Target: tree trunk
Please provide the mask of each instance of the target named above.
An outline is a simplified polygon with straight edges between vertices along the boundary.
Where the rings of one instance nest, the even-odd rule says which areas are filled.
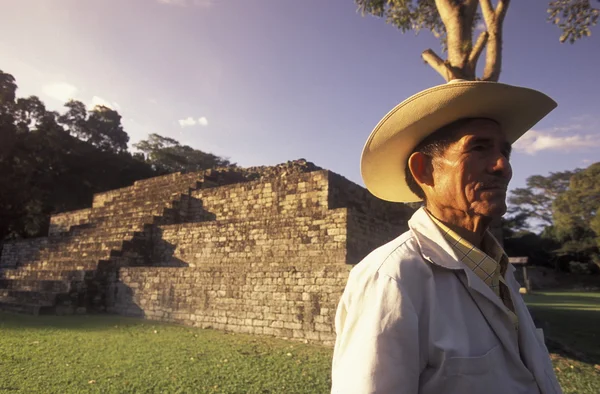
[[[461,3],[450,0],[435,0],[436,7],[446,30],[448,57],[446,61],[442,60],[433,50],[428,49],[422,53],[422,58],[448,82],[454,79],[478,80],[475,73],[476,66],[483,49],[487,47],[485,68],[482,80],[491,81],[498,81],[501,69],[502,31],[502,26],[510,0],[499,0],[495,11],[490,0],[467,0]],[[474,45],[472,39],[473,26],[478,4],[480,5],[487,30],[480,33],[478,38]]]

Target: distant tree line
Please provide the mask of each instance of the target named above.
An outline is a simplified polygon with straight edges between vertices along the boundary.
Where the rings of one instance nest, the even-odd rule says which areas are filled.
[[[101,105],[89,110],[82,102],[74,100],[67,102],[63,113],[49,111],[38,97],[17,97],[17,84],[13,76],[0,70],[0,243],[7,239],[41,236],[47,233],[50,214],[90,207],[93,194],[129,185],[137,180],[172,172],[201,170],[218,166],[233,165],[227,159],[186,146],[173,139],[154,134],[134,145],[141,152],[133,153],[128,150],[129,136],[123,128],[120,114],[115,110]]]
[[[503,223],[506,250],[509,254],[515,256],[528,256],[534,264],[551,265],[560,270],[582,273],[600,273],[600,217],[597,213],[600,209],[600,161],[584,169],[552,173],[547,176],[538,175],[529,177],[526,182],[527,187],[514,189],[509,197],[509,213]]]

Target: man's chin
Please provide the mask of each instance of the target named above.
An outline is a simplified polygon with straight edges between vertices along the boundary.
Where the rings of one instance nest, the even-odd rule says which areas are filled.
[[[483,207],[478,213],[482,216],[488,217],[492,219],[498,219],[502,217],[507,211],[507,207],[504,202],[500,203],[496,203],[490,202]]]

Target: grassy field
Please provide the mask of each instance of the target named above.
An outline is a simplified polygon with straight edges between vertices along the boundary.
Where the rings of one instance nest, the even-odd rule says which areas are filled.
[[[329,371],[331,352],[329,348],[308,345],[269,338],[198,329],[166,324],[155,324],[140,320],[113,316],[45,316],[37,317],[0,314],[0,393],[215,393],[326,393],[330,385]]]
[[[524,296],[533,316],[542,323],[558,378],[565,393],[585,393],[596,394],[600,393],[600,338],[600,293],[552,292],[538,292]]]
[[[328,393],[330,385],[331,348],[267,338],[197,329],[115,316],[49,316],[35,317],[0,313],[0,393],[281,393]],[[540,293],[526,296],[537,318],[547,321],[546,333],[551,337],[564,342],[577,354],[566,354],[560,350],[552,356],[564,393],[596,394],[600,393],[600,371],[595,370],[594,365],[600,345],[598,338],[600,306],[600,294],[554,293]],[[584,360],[578,352],[586,354]]]
[[[526,301],[534,317],[547,324],[544,328],[546,336],[556,339],[576,351],[583,353],[595,363],[600,364],[600,293],[549,292],[542,292],[524,296]]]

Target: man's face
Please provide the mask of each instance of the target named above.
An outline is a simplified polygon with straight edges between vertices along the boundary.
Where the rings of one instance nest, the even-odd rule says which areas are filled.
[[[470,216],[501,217],[506,211],[506,192],[507,186],[512,176],[512,171],[509,161],[511,147],[499,125],[493,121],[485,119],[474,119],[463,125],[458,133],[456,142],[450,144],[442,156],[433,158],[432,162],[433,172],[433,188],[427,202],[436,204],[439,208],[457,210],[465,213]]]

